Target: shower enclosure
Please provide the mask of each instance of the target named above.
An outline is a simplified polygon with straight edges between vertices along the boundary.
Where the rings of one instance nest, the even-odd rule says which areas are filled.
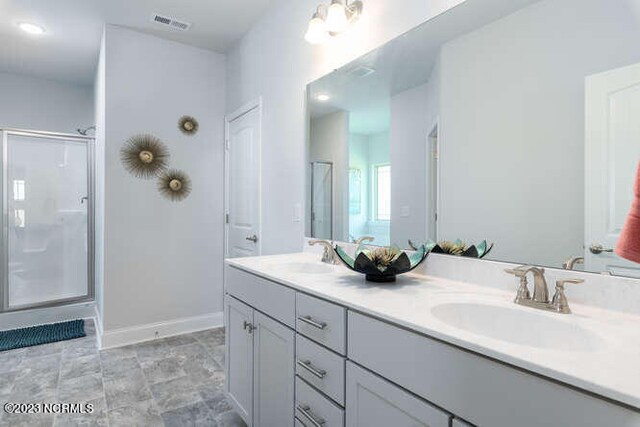
[[[333,240],[333,166],[332,162],[316,161],[311,163],[311,237],[322,239]]]
[[[2,238],[0,246],[0,313],[31,308],[59,305],[90,300],[94,298],[93,273],[93,161],[94,139],[86,136],[9,129],[0,129],[1,148],[0,199],[2,211]]]

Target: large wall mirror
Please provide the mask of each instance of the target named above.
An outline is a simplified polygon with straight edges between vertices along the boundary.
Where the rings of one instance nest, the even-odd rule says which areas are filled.
[[[374,244],[408,247],[410,242],[440,241],[489,242],[496,244],[487,259],[561,267],[571,257],[580,257],[574,268],[640,278],[640,265],[625,260],[608,251],[615,244],[632,203],[635,174],[640,156],[640,0],[469,0],[308,85],[307,236],[353,242],[364,236],[374,237]]]

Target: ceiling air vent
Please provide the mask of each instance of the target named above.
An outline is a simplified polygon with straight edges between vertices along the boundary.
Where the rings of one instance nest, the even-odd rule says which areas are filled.
[[[177,30],[183,31],[187,31],[191,27],[191,23],[186,22],[182,21],[166,16],[157,14],[152,14],[151,21],[157,24],[173,28]]]
[[[374,73],[375,69],[372,67],[364,65],[357,65],[347,71],[349,72],[348,73],[358,78],[366,77],[367,76]]]

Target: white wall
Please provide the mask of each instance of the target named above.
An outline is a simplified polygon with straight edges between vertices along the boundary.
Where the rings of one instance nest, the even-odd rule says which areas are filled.
[[[104,301],[103,319],[107,346],[128,340],[117,335],[131,332],[138,339],[151,339],[156,327],[164,326],[167,331],[177,331],[166,326],[180,319],[191,318],[182,327],[201,327],[217,319],[221,322],[223,288],[222,277],[223,242],[223,129],[225,106],[224,77],[225,60],[222,55],[108,25],[105,31],[106,120],[105,135]],[[121,145],[133,134],[148,132],[160,137],[170,150],[170,166],[184,170],[191,178],[194,190],[183,202],[170,202],[158,194],[155,181],[138,179],[126,172],[119,159]],[[178,119],[185,113],[199,119],[200,129],[195,136],[185,136],[177,128]]]
[[[450,239],[461,238],[470,241],[487,239],[497,242],[491,258],[559,266],[568,257],[583,254],[584,234],[584,80],[588,75],[640,61],[640,31],[636,0],[610,2],[599,0],[548,0],[536,4],[446,44],[442,49],[441,138],[442,185],[441,238]]]
[[[351,30],[327,46],[315,47],[305,42],[303,38],[307,24],[318,3],[316,0],[301,0],[277,3],[227,55],[227,111],[232,111],[246,102],[259,96],[263,96],[262,164],[267,165],[279,165],[278,169],[264,167],[262,181],[263,207],[263,254],[301,250],[304,227],[303,222],[294,222],[292,213],[295,205],[304,205],[305,179],[305,90],[306,84],[393,38],[462,1],[458,0],[404,0],[401,5],[391,0],[366,0],[363,16]]]
[[[427,238],[435,239],[433,225],[434,206],[429,206],[432,196],[431,170],[429,157],[433,151],[429,144],[427,137],[437,123],[439,104],[439,64],[434,67],[429,82],[400,93],[391,98],[390,107],[391,112],[390,145],[392,173],[391,194],[392,202],[391,241],[402,247],[407,247],[409,239],[416,243],[421,243]]]
[[[95,114],[95,160],[94,209],[95,224],[94,231],[94,280],[95,292],[97,332],[102,336],[103,329],[102,325],[104,320],[104,219],[105,202],[104,198],[105,188],[105,154],[106,120],[106,64],[105,33],[103,32],[94,86]]]
[[[369,140],[368,135],[351,133],[349,136],[349,168],[360,169],[361,184],[360,193],[360,214],[354,214],[349,213],[349,233],[357,238],[368,234],[369,204],[370,191],[368,183],[369,179]]]
[[[15,74],[0,72],[0,128],[6,127],[76,134],[75,128],[85,128],[94,124],[94,94],[91,86],[77,85]]]
[[[348,151],[349,133],[349,116],[347,112],[340,111],[311,119],[310,125],[309,152],[309,161],[327,161],[333,163],[333,239],[348,240],[348,169],[349,155]],[[274,169],[280,169],[279,162],[270,165]],[[268,173],[269,166],[262,170]]]

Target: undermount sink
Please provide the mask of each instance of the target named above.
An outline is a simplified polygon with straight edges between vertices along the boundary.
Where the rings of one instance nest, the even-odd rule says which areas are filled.
[[[279,270],[287,273],[302,274],[325,274],[333,272],[331,266],[324,264],[320,263],[306,262],[292,262],[290,263],[285,263],[279,264],[275,267]]]
[[[459,303],[446,303],[434,306],[431,310],[432,314],[440,321],[456,328],[480,335],[509,343],[547,349],[571,351],[592,351],[598,348],[600,340],[597,336],[579,325],[572,323],[561,314],[538,313],[534,309],[522,308],[510,308],[502,306],[472,302],[463,302]]]

